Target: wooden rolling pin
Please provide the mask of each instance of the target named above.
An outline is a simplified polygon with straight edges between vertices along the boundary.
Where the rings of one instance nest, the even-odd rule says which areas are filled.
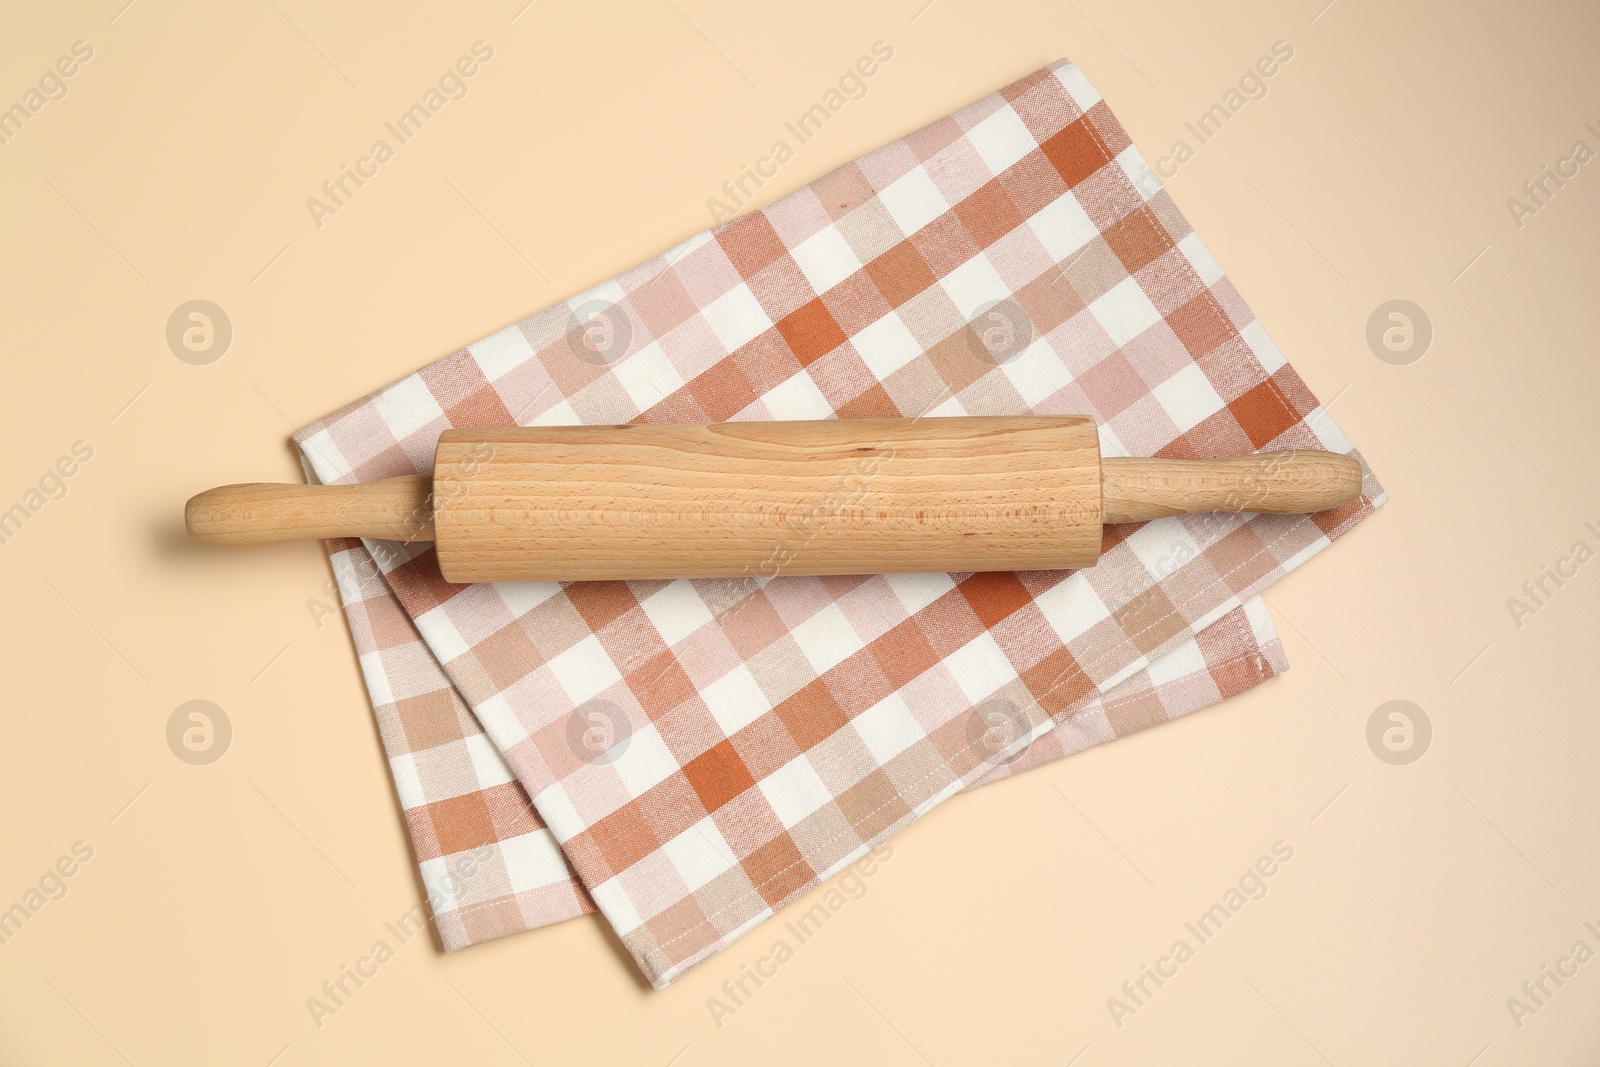
[[[943,418],[447,430],[439,440],[433,473],[344,486],[246,484],[217,487],[191,498],[185,513],[190,535],[218,544],[256,544],[347,535],[406,542],[433,540],[446,581],[599,580],[1079,568],[1097,562],[1104,525],[1196,512],[1310,513],[1350,503],[1361,494],[1361,470],[1355,459],[1322,451],[1288,451],[1217,460],[1101,459],[1094,420],[1081,416]]]

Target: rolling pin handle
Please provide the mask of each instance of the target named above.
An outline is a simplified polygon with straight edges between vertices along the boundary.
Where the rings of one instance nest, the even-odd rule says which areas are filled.
[[[1361,464],[1352,457],[1324,451],[1292,450],[1213,460],[1102,458],[1102,522],[1108,525],[1143,521],[1173,515],[1208,512],[1293,514],[1314,513],[1349,504],[1362,496]]]
[[[255,483],[220,486],[195,495],[186,503],[185,518],[189,534],[199,540],[222,545],[253,545],[338,537],[362,537],[402,542],[433,541],[432,480],[428,475],[408,475],[361,484],[334,486]]]

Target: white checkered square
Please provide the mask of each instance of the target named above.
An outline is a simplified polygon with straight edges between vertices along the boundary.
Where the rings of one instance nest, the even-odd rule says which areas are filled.
[[[838,228],[829,225],[795,248],[790,253],[816,294],[823,294],[859,270],[862,265]]]
[[[784,827],[792,828],[832,799],[832,793],[818,775],[807,756],[802,754],[763,779],[758,786]]]
[[[1003,106],[975,126],[966,134],[974,149],[993,175],[999,175],[1036,148],[1038,143],[1011,106]]]
[[[969,702],[976,704],[1016,678],[1016,672],[990,631],[986,631],[945,658],[944,664]]]
[[[578,812],[571,797],[561,783],[556,782],[532,798],[540,815],[556,834],[559,840],[565,840],[581,831],[584,825],[584,819]]]
[[[520,618],[562,592],[559,582],[516,582],[514,583],[496,583],[493,587],[511,617]]]
[[[528,728],[513,708],[505,693],[500,693],[481,701],[472,710],[487,735],[502,753],[507,752],[530,736]]]
[[[1116,156],[1115,161],[1144,201],[1148,201],[1161,191],[1162,187],[1159,179],[1135,147],[1129,146]]]
[[[918,166],[880,192],[877,198],[904,235],[910,236],[944,214],[950,206],[931,179],[923,166]]]
[[[984,254],[974,256],[950,272],[938,282],[964,320],[970,321],[983,305],[1008,297],[1012,291]]]
[[[1076,197],[1069,194],[1058,198],[1028,219],[1026,224],[1038,239],[1048,254],[1059,264],[1064,264],[1099,234],[1098,230]]]
[[[1165,412],[1180,432],[1186,432],[1226,406],[1198,364],[1190,363],[1151,390]]]
[[[621,879],[613,877],[589,889],[596,904],[611,922],[619,935],[626,935],[641,926],[643,921]]]
[[[848,619],[836,604],[830,604],[793,629],[793,637],[816,674],[820,676],[861,649],[863,644]]]
[[[515,324],[493,334],[469,346],[469,350],[488,380],[493,382],[510,372],[521,368],[534,358],[534,352],[522,330]]]
[[[1025,351],[1002,364],[1003,372],[1022,399],[1031,407],[1035,407],[1073,381],[1070,371],[1045,338],[1038,338]]]
[[[963,405],[959,395],[951,395],[922,414],[928,417],[938,418],[949,417],[959,417],[974,414]]]
[[[351,464],[343,454],[333,436],[327,429],[322,429],[306,437],[303,444],[303,453],[316,473],[318,481],[325,484],[344,478],[351,473]]]
[[[1177,242],[1177,247],[1193,268],[1203,283],[1208,287],[1214,284],[1223,277],[1222,269],[1197,233],[1192,232]]]
[[[1128,536],[1122,544],[1141,561],[1149,575],[1157,581],[1165,580],[1185,564],[1199,556],[1200,550],[1182,522],[1174,517],[1148,522]]]
[[[1266,373],[1270,375],[1274,373],[1286,364],[1286,360],[1278,346],[1273,341],[1259,321],[1253,320],[1240,330],[1241,337],[1246,343]]]
[[[556,426],[579,425],[583,421],[577,414],[569,400],[564,399],[539,412],[532,418],[525,421],[524,425],[535,426]]]
[[[713,621],[714,617],[691,581],[679,579],[670,583],[642,601],[640,607],[659,633],[664,643],[671,647],[676,645],[708,623]]]
[[[1064,643],[1072,642],[1098,623],[1110,617],[1109,611],[1092,588],[1083,574],[1077,573],[1035,598],[1036,605]]]
[[[1100,325],[1119,347],[1127,343],[1161,320],[1161,315],[1135,279],[1129,276],[1090,304],[1090,310]]]
[[[772,706],[746,666],[742,663],[721,678],[702,689],[700,695],[713,717],[726,735],[731,736],[760,717]]]
[[[432,650],[441,664],[449,663],[471,651],[471,643],[460,633],[450,615],[448,604],[442,604],[416,617],[415,624],[426,637]]]
[[[685,383],[659,342],[652,342],[635,353],[617,363],[613,369],[613,376],[639,410],[645,410],[677,391]]]
[[[458,896],[459,881],[449,869],[450,856],[429,858],[418,865],[429,904],[436,913],[456,910],[462,903]]]
[[[502,841],[499,846],[513,891],[523,892],[565,882],[570,876],[564,857],[553,835],[546,829]]]
[[[926,730],[915,717],[901,694],[896,691],[865,711],[858,714],[851,724],[875,759],[882,764],[886,764],[908,748],[927,736]]]
[[[474,773],[478,789],[486,789],[505,784],[513,780],[513,776],[499,750],[485,734],[475,733],[465,737],[462,743]]]
[[[403,379],[374,396],[372,404],[396,440],[402,440],[436,421],[444,419],[444,414],[423,378],[414,375]]]
[[[390,768],[394,778],[398,797],[402,808],[409,809],[421,806],[429,802],[446,798],[429,795],[418,773],[415,754],[408,752],[393,757],[389,760]]]
[[[702,316],[727,351],[732,352],[772,327],[773,323],[747,285],[740,283],[703,309]]]
[[[1169,684],[1206,670],[1206,662],[1197,642],[1192,640],[1183,642],[1169,653],[1155,658],[1146,669],[1151,681],[1156,686]]]
[[[1055,75],[1081,110],[1087,111],[1102,99],[1098,91],[1075,64],[1067,64],[1055,69]]]
[[[610,751],[614,757],[611,765],[633,796],[640,796],[679,770],[679,764],[654,724],[649,724],[628,737],[625,744],[614,746]],[[554,819],[547,819],[553,827],[557,824]],[[542,793],[540,804],[543,811]]]
[[[881,380],[923,354],[923,348],[896,312],[891,312],[859,331],[851,340],[853,347],[876,377]]]
[[[905,573],[885,575],[884,579],[905,609],[908,616],[914,615],[921,610],[955,588],[955,583],[949,574],[941,572]]]
[[[549,661],[548,667],[569,698],[575,706],[591,699],[621,680],[621,675],[597,636],[591,634]]]
[[[806,370],[803,369],[762,395],[761,400],[774,420],[816,420],[831,416],[834,410]]]
[[[358,661],[372,701],[375,706],[382,706],[394,704],[395,696],[391,689],[386,663],[387,657],[380,651],[376,651],[360,654]]]
[[[735,866],[737,862],[730,847],[709,815],[663,845],[662,850],[687,887],[692,891],[701,887]]]

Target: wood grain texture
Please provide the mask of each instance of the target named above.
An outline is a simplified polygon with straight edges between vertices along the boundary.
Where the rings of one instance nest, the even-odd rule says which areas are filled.
[[[1354,458],[1323,451],[1293,450],[1214,460],[1143,459],[1107,457],[1102,463],[1104,523],[1111,524],[1143,521],[1172,515],[1210,512],[1311,513],[1350,503],[1361,494],[1361,467]]]
[[[450,430],[442,435],[436,457],[435,504],[440,566],[447,581],[637,579],[1077,568],[1095,563],[1101,544],[1099,450],[1094,422],[1084,416],[947,418]]]
[[[226,545],[253,545],[302,540],[357,536],[396,541],[428,541],[434,537],[430,497],[431,479],[426,475],[412,475],[347,486],[327,486],[255,483],[222,486],[197,494],[187,502],[185,516],[188,533],[199,540]]]

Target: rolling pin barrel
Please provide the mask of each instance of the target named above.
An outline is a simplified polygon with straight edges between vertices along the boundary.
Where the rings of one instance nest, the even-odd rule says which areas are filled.
[[[1099,556],[1101,536],[1099,439],[1092,420],[1081,417],[1000,417],[537,428],[445,432],[435,460],[435,509],[441,569],[447,581],[708,577],[1072,568],[1092,565]]]
[[[1078,568],[1096,562],[1103,525],[1195,512],[1312,512],[1347,504],[1361,494],[1361,467],[1351,458],[1317,451],[1276,452],[1221,460],[1101,459],[1093,420],[1074,415],[450,430],[440,438],[433,477],[415,475],[350,486],[229,485],[197,495],[187,506],[188,529],[196,538],[229,545],[346,536],[405,541],[436,540],[441,570],[447,581],[595,580]]]

